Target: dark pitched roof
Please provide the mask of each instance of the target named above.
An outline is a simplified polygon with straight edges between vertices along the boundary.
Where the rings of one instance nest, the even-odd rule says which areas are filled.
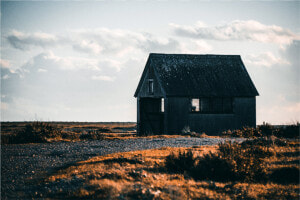
[[[176,54],[154,54],[150,53],[149,57],[144,71],[138,87],[135,94],[136,97],[140,89],[142,80],[144,78],[147,67],[153,67],[159,81],[167,96],[224,96],[222,97],[231,96],[257,96],[258,93],[239,55],[198,55]]]

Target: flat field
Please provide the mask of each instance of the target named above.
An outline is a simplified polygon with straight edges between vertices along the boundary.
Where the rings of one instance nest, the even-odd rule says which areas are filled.
[[[11,141],[1,145],[1,199],[47,198],[52,199],[190,199],[299,199],[299,179],[300,143],[299,138],[286,139],[273,136],[267,137],[242,138],[222,137],[179,135],[167,136],[148,136],[140,137],[136,136],[136,124],[131,122],[102,122],[98,123],[84,122],[50,122],[50,124],[60,130],[59,134],[40,143],[28,142],[23,143]],[[2,139],[23,131],[32,122],[2,122],[1,127],[1,133]]]

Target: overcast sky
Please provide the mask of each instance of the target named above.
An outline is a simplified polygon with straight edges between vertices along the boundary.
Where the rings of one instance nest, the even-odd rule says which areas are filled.
[[[128,1],[124,1],[72,2],[68,1],[44,2],[1,1],[1,121],[43,120],[58,121],[136,121],[136,100],[133,96],[146,61],[150,52],[163,53],[224,54],[237,54],[241,55],[247,69],[260,94],[257,98],[257,123],[260,124],[264,121],[274,124],[283,124],[300,121],[299,57],[300,37],[300,5],[299,1],[278,2],[241,2],[191,1],[187,0],[177,1]]]

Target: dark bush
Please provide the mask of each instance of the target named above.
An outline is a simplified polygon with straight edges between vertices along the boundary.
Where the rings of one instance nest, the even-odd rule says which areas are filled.
[[[177,155],[173,153],[166,157],[165,164],[166,170],[169,172],[175,172],[182,173],[185,171],[189,171],[195,166],[195,162],[197,160],[195,159],[192,151],[182,152],[180,151]]]
[[[181,173],[186,172],[193,178],[197,180],[207,179],[217,181],[234,181],[238,180],[241,181],[254,182],[261,181],[266,179],[266,166],[264,165],[263,158],[274,155],[273,151],[272,151],[267,148],[259,146],[242,146],[241,144],[229,142],[224,143],[220,143],[218,152],[213,154],[211,153],[199,158],[194,158],[192,151],[180,153],[178,155],[170,154],[166,159],[165,165],[166,169],[170,172]]]
[[[298,121],[297,123],[289,125],[281,126],[274,126],[268,123],[264,123],[263,125],[259,125],[258,128],[261,132],[263,136],[268,136],[273,135],[277,137],[286,138],[295,138],[299,137],[300,133],[300,125]]]
[[[104,138],[103,134],[95,131],[91,131],[93,132],[86,132],[80,133],[82,134],[78,137],[82,140],[100,140]]]
[[[15,139],[15,135],[1,135],[1,144],[13,144]]]
[[[266,157],[266,156],[270,156],[270,152],[267,150],[259,146],[252,146],[244,147],[237,143],[226,142],[219,144],[219,150],[218,154],[220,158],[228,161],[233,163],[233,167],[232,171],[235,173],[235,177],[242,181],[259,181],[263,180],[266,176],[266,169],[263,163],[262,159]]]
[[[105,133],[112,133],[113,132],[111,128],[103,127],[102,127],[98,129],[98,132]]]
[[[278,131],[277,135],[278,137],[291,138],[296,138],[300,136],[300,124],[298,121],[296,124],[290,125],[285,126],[280,128]]]
[[[256,138],[251,140],[247,140],[241,143],[242,146],[244,147],[256,145],[257,146],[267,147],[282,146],[288,146],[288,144],[286,140],[277,138],[275,136],[271,136],[269,137],[264,137]]]
[[[262,136],[261,132],[258,128],[244,127],[242,129],[232,130],[228,130],[223,132],[222,134],[225,136],[236,137],[240,137],[251,138],[260,137]]]
[[[61,136],[63,139],[67,139],[74,140],[79,139],[79,135],[77,133],[73,132],[63,132],[62,131]]]
[[[223,158],[216,154],[212,154],[210,153],[199,159],[198,163],[197,164],[193,170],[191,171],[191,175],[194,179],[199,180],[205,180],[224,181],[233,181],[237,179],[236,175],[234,171],[234,164],[231,160],[227,160]]]
[[[141,132],[140,131],[139,136],[150,136],[154,135],[154,133],[150,131],[144,131],[146,132]]]
[[[299,179],[300,176],[299,169],[298,167],[284,167],[273,170],[273,171],[270,176],[270,180],[277,183],[282,184],[292,184],[290,183],[298,184],[300,180]]]
[[[264,136],[268,136],[276,134],[276,130],[271,124],[267,123],[263,123],[263,125],[259,125],[258,128]]]
[[[60,136],[61,132],[61,129],[60,129],[56,126],[52,124],[44,122],[38,122],[38,121],[26,125],[23,129],[19,130],[16,134],[13,135],[10,142],[13,143],[41,143],[49,141],[47,140],[53,138]]]

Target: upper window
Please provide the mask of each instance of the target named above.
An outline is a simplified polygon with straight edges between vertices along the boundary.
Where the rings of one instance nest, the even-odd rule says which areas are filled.
[[[164,110],[164,98],[161,98],[161,112],[164,112],[165,108]]]
[[[151,94],[153,94],[154,90],[153,79],[149,79],[148,82],[148,92]]]
[[[210,113],[231,113],[233,112],[233,108],[232,103],[233,99],[231,98],[195,98],[191,99],[191,112]]]

